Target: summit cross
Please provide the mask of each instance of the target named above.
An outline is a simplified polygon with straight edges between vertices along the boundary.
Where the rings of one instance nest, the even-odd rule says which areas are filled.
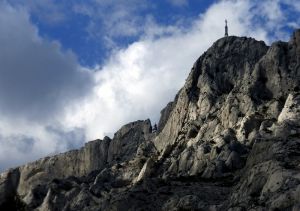
[[[228,35],[228,32],[227,19],[225,19],[225,37],[229,36]]]

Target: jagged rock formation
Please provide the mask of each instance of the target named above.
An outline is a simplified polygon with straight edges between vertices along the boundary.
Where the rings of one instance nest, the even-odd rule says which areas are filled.
[[[88,143],[81,149],[42,159],[18,168],[12,169],[0,176],[0,210],[39,210],[233,210],[300,210],[300,29],[293,34],[289,42],[275,42],[269,47],[262,42],[250,38],[229,36],[218,40],[196,61],[183,87],[172,102],[162,111],[157,133],[151,133],[151,124],[149,120],[133,122],[124,126],[115,134],[113,139],[106,138]]]

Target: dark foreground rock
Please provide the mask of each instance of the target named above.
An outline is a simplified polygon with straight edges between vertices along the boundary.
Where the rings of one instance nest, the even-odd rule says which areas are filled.
[[[122,127],[115,135],[113,139],[106,138],[88,143],[81,149],[42,159],[18,168],[9,170],[0,176],[0,210],[229,210],[233,211],[250,210],[300,210],[300,30],[292,35],[290,42],[275,42],[269,47],[262,42],[250,38],[229,36],[216,41],[195,63],[183,87],[172,102],[162,111],[157,132],[151,133],[151,124],[149,120],[130,123]]]

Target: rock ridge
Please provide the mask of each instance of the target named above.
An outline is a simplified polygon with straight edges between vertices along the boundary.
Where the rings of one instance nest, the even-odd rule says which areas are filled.
[[[0,177],[0,210],[229,210],[233,211],[248,210],[300,210],[300,30],[295,30],[289,42],[278,41],[269,46],[252,38],[231,36],[219,39],[195,61],[183,87],[176,96],[162,111],[157,131],[153,133],[150,120],[132,122],[122,127],[111,139],[107,137],[87,143],[83,148],[40,160],[5,172]]]

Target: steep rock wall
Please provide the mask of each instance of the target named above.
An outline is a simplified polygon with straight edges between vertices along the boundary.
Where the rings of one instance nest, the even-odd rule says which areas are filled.
[[[216,41],[195,63],[183,87],[176,96],[174,101],[163,110],[157,133],[151,133],[151,125],[149,120],[130,123],[121,128],[111,140],[107,138],[89,143],[84,148],[41,160],[9,171],[0,176],[0,208],[14,204],[32,210],[233,210],[298,210],[300,206],[300,177],[299,173],[300,145],[300,96],[300,29],[293,34],[289,42],[275,42],[269,47],[262,42],[250,38],[229,36]]]

